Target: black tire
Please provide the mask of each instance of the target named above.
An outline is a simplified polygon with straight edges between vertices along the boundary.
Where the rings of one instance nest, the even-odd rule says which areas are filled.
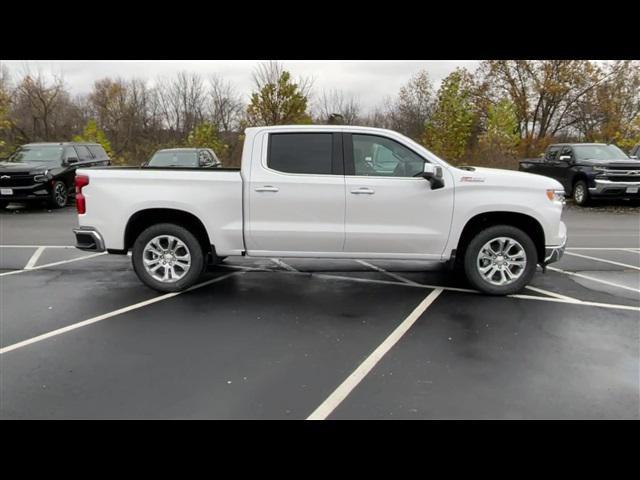
[[[587,183],[583,180],[579,180],[574,184],[573,191],[573,199],[576,204],[580,206],[586,206],[590,200],[588,187]]]
[[[154,225],[146,229],[138,236],[133,245],[132,258],[132,262],[134,270],[138,277],[144,284],[153,289],[162,292],[173,292],[185,290],[197,282],[203,272],[205,264],[202,247],[194,235],[182,226],[168,223]],[[147,244],[154,238],[163,235],[170,235],[177,238],[186,245],[191,258],[191,263],[189,268],[182,278],[172,282],[163,282],[156,279],[147,271],[144,265],[144,250]]]
[[[0,210],[1,210],[5,209],[8,205],[9,203],[8,201],[0,200]]]
[[[68,189],[64,182],[60,181],[55,181],[51,188],[50,197],[47,203],[50,208],[54,209],[58,209],[63,208],[67,205],[69,197]]]
[[[507,225],[498,225],[486,228],[476,235],[467,246],[464,258],[464,267],[466,276],[471,285],[482,292],[491,295],[507,295],[519,292],[529,283],[535,272],[538,261],[537,251],[534,243],[526,233],[515,227]],[[487,242],[498,237],[506,237],[516,241],[522,246],[526,255],[526,262],[519,277],[511,283],[503,285],[496,285],[485,279],[479,271],[478,258],[481,249]]]

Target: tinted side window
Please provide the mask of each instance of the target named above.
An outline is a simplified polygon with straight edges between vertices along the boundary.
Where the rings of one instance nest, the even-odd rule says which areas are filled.
[[[78,157],[80,161],[87,161],[92,160],[92,157],[87,147],[82,145],[76,145],[75,148],[78,154]]]
[[[332,174],[332,133],[284,133],[280,134],[271,134],[269,140],[269,149],[267,161],[268,168],[283,172],[301,174]]]
[[[78,158],[78,154],[76,152],[73,147],[69,146],[65,147],[64,148],[64,153],[63,157],[65,161],[69,158]]]
[[[366,176],[407,177],[413,177],[422,172],[425,160],[411,150],[397,142],[388,138],[371,135],[352,134],[355,175]]]
[[[97,160],[108,160],[108,156],[102,146],[96,145],[91,145],[87,147],[89,150]]]
[[[550,147],[548,151],[547,150],[546,160],[551,161],[557,160],[559,149],[559,147]]]
[[[560,156],[568,156],[572,158],[573,158],[573,152],[571,148],[569,147],[563,147],[558,156],[558,160]]]

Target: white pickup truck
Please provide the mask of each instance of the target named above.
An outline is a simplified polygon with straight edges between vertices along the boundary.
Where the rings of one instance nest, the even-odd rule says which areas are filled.
[[[566,229],[561,217],[565,194],[559,182],[542,176],[513,171],[468,167],[456,169],[414,141],[393,131],[363,127],[310,125],[247,128],[240,169],[156,168],[118,167],[79,169],[76,176],[76,199],[80,226],[74,230],[78,249],[123,254],[132,251],[133,267],[140,280],[153,289],[166,292],[184,290],[196,282],[208,265],[220,262],[227,256],[336,258],[341,259],[402,259],[439,261],[462,267],[471,285],[485,293],[499,295],[518,292],[530,281],[538,264],[543,266],[560,258],[566,242]]]

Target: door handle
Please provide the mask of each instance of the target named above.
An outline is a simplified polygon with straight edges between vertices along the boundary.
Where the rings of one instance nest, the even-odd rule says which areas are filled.
[[[266,186],[262,187],[259,187],[254,190],[257,192],[277,192],[280,190],[276,187],[270,186]]]
[[[352,194],[364,194],[371,195],[375,194],[375,191],[373,189],[366,187],[365,187],[357,189],[351,191]]]

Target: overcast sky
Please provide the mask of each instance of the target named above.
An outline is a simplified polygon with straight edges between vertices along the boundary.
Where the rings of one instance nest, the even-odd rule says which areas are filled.
[[[302,76],[314,78],[313,88],[316,93],[336,88],[359,99],[364,110],[368,110],[377,105],[386,97],[394,97],[401,86],[407,82],[412,75],[423,69],[427,70],[436,87],[450,73],[457,67],[465,67],[471,70],[476,68],[480,61],[289,61],[283,60],[284,67],[295,77]],[[212,74],[218,74],[234,84],[238,92],[247,100],[252,87],[251,73],[259,61],[233,61],[227,60],[183,61],[7,61],[0,60],[0,63],[8,67],[14,79],[28,70],[35,72],[39,70],[46,74],[53,72],[64,76],[65,81],[72,94],[84,94],[89,92],[95,80],[105,77],[142,78],[152,81],[159,77],[169,77],[180,71],[196,72],[206,77]]]

